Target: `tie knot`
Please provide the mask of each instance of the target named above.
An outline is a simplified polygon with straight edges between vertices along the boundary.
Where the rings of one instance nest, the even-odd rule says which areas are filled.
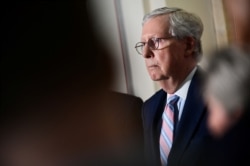
[[[180,97],[174,94],[171,94],[167,101],[167,104],[174,105],[178,100],[179,98]]]

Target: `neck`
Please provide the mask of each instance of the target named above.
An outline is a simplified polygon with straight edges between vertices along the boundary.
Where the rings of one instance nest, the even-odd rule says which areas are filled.
[[[159,85],[161,86],[164,91],[170,94],[173,94],[174,93],[180,88],[184,81],[190,73],[195,67],[196,65],[193,66],[188,68],[187,68],[183,74],[178,77],[170,77],[166,79],[162,80],[159,81]]]

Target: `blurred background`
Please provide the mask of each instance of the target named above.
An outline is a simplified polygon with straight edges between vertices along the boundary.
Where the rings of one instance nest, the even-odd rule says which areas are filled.
[[[202,36],[203,52],[205,57],[207,55],[213,50],[227,45],[234,40],[233,34],[238,34],[234,31],[230,30],[226,16],[225,6],[222,0],[158,0],[89,0],[89,9],[92,14],[94,21],[96,30],[95,31],[101,40],[105,43],[112,53],[116,70],[115,71],[115,80],[112,86],[113,90],[138,96],[145,100],[150,97],[153,93],[159,89],[158,85],[150,79],[146,70],[142,56],[138,55],[134,47],[136,42],[140,41],[141,29],[141,24],[143,15],[156,8],[165,6],[174,7],[179,7],[196,14],[201,17],[204,25],[204,31]],[[203,62],[201,60],[201,67]]]

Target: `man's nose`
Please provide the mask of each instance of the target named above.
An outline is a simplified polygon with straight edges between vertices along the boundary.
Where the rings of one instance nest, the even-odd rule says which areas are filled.
[[[148,45],[146,44],[143,49],[142,52],[143,57],[146,58],[150,58],[155,55],[153,53],[152,51]]]

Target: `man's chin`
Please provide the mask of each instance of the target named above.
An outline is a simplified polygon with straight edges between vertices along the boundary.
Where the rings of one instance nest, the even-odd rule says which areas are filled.
[[[151,77],[151,80],[156,81],[160,81],[161,79],[157,77]]]
[[[155,81],[159,81],[166,80],[169,78],[157,76],[151,76],[151,80]]]

